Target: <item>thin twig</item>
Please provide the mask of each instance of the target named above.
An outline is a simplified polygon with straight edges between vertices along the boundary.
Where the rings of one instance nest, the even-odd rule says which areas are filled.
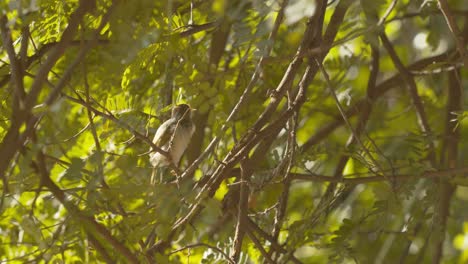
[[[344,122],[343,118],[338,114],[333,121],[325,125],[322,125],[320,129],[312,136],[301,146],[301,150],[305,151],[325,138],[337,128],[341,126]],[[445,61],[453,55],[453,50],[450,50],[444,53],[419,60],[408,66],[408,71],[417,70],[421,70],[429,66],[434,63]],[[401,73],[398,73],[393,76],[387,79],[376,86],[375,93],[375,99],[382,96],[388,91],[398,86],[402,82],[403,78]],[[363,108],[366,104],[367,98],[364,98],[359,100],[348,108],[348,109],[345,113],[348,119],[353,116],[361,112]]]
[[[289,251],[278,244],[278,242],[270,235],[253,222],[250,218],[246,217],[246,223],[248,230],[249,233],[253,234],[254,231],[259,237],[260,237],[269,242],[271,246],[271,248],[277,252],[287,255],[292,262],[296,264],[303,263],[297,259],[292,253],[293,253],[293,251]]]
[[[453,71],[448,74],[448,99],[446,104],[445,139],[443,143],[442,154],[442,161],[445,163],[444,166],[450,169],[457,168],[459,157],[459,147],[461,137],[460,133],[461,129],[459,123],[453,121],[456,120],[456,112],[463,110],[463,100],[462,85],[459,79],[460,73],[459,71]],[[451,200],[457,187],[447,179],[441,179],[438,183],[438,198],[436,202],[434,215],[433,232],[434,239],[433,246],[433,264],[439,264],[443,256],[443,245],[446,238],[445,234],[447,231],[447,223],[450,213]]]
[[[302,60],[299,56],[304,51],[310,48],[316,39],[316,35],[320,36],[321,31],[316,28],[316,21],[320,26],[323,19],[322,14],[317,14],[310,18],[301,43],[296,53],[297,56],[292,60],[281,81],[276,88],[271,94],[270,98],[270,102],[257,120],[248,131],[231,150],[226,156],[222,163],[215,169],[212,177],[204,184],[187,214],[176,220],[172,228],[173,233],[192,220],[202,209],[201,204],[204,198],[213,196],[221,183],[224,175],[261,140],[268,136],[272,136],[272,132],[279,127],[282,127],[293,113],[295,109],[289,109],[282,114],[281,117],[274,121],[266,128],[262,129],[272,116],[276,110],[283,96],[291,87],[296,74],[300,67]],[[325,34],[324,39],[325,43],[331,46],[346,12],[352,1],[348,0],[344,0],[339,3],[332,16],[330,24]],[[305,99],[305,90],[312,80],[315,73],[310,64],[306,70],[300,83],[298,95],[296,98],[295,107],[300,107],[303,103]],[[320,0],[319,4],[324,4]],[[327,54],[323,53],[323,57]]]
[[[72,13],[67,26],[62,35],[61,41],[57,44],[45,62],[39,69],[28,94],[25,99],[24,104],[20,112],[18,109],[12,113],[12,121],[9,128],[4,137],[0,145],[0,155],[3,159],[0,159],[0,178],[5,177],[5,172],[11,160],[17,153],[21,147],[31,136],[38,123],[42,117],[35,117],[30,113],[35,104],[50,71],[57,61],[63,54],[69,45],[77,29],[80,22],[87,12],[95,6],[95,1],[81,1],[76,10]],[[56,98],[48,96],[47,103],[50,104]],[[22,134],[20,134],[20,128],[26,124],[26,128]],[[58,86],[56,90],[50,93],[51,96],[58,90],[64,87],[62,83],[62,87]]]
[[[15,94],[15,103],[19,103],[19,105],[12,104],[14,109],[20,107],[24,102],[21,101],[24,99],[25,94],[23,80],[23,73],[22,75],[23,70],[21,66],[21,61],[17,57],[13,44],[11,33],[7,25],[8,21],[6,15],[2,15],[0,18],[0,30],[2,41],[3,46],[4,46],[8,56],[10,63],[11,68],[11,72],[14,88],[13,90]]]
[[[250,194],[248,183],[249,179],[252,174],[251,164],[249,159],[244,159],[246,160],[241,161],[241,168],[240,187],[238,204],[237,209],[237,222],[235,230],[233,246],[233,251],[231,255],[232,259],[236,262],[238,262],[242,249],[242,245],[245,233],[246,226],[245,225],[245,217],[247,216],[248,206],[249,192]]]
[[[271,258],[268,253],[263,247],[261,243],[255,235],[249,230],[247,230],[247,234],[252,241],[260,252],[264,258],[268,263],[273,264],[275,263]]]
[[[455,176],[462,178],[467,178],[468,167],[461,167],[463,168],[450,169],[446,170],[434,171],[428,171],[418,174],[387,175],[369,176],[365,177],[349,178],[345,174],[341,179],[329,176],[314,174],[290,173],[291,180],[302,180],[318,182],[328,182],[349,184],[349,185],[370,183],[375,182],[385,181],[390,178],[397,181],[404,181],[416,179],[427,178],[447,178]]]
[[[181,248],[170,252],[169,255],[170,255],[186,250],[191,248],[202,247],[206,247],[211,249],[219,253],[225,257],[225,260],[232,264],[233,264],[237,263],[235,262],[223,251],[219,248],[202,242],[198,243],[196,243],[184,246]]]
[[[264,54],[259,60],[250,81],[244,90],[238,101],[231,111],[227,119],[221,128],[222,134],[229,128],[229,124],[234,120],[234,118],[240,110],[242,105],[248,100],[248,96],[258,80],[259,79],[261,70],[265,62],[265,60],[270,54],[272,50],[274,41],[276,38],[278,29],[282,22],[284,18],[284,10],[289,0],[283,0],[283,2],[277,16],[272,30],[269,36],[268,41],[272,45],[267,45],[263,54]],[[208,155],[208,154],[212,152],[217,145],[220,139],[220,136],[215,136],[202,153],[183,173],[180,178],[184,179],[190,175]]]
[[[274,226],[272,231],[272,235],[274,239],[278,240],[279,234],[285,218],[286,212],[290,191],[291,181],[290,176],[290,172],[293,166],[296,149],[297,142],[296,141],[296,135],[298,119],[298,110],[293,115],[288,122],[288,135],[286,160],[287,164],[284,174],[282,182],[283,182],[283,190],[279,198],[276,208],[276,212],[274,220]],[[288,100],[289,107],[292,107],[293,103],[289,95]],[[272,254],[272,251],[268,252]]]
[[[398,1],[399,0],[393,0],[390,4],[388,8],[386,10],[384,14],[379,21],[377,25],[379,26],[383,25],[386,21],[388,17],[395,7]]]
[[[456,43],[457,49],[464,62],[464,65],[467,70],[468,68],[468,56],[465,49],[465,38],[458,27],[458,26],[448,4],[447,0],[438,0],[438,5],[445,18],[447,22],[447,24],[454,38]]]
[[[142,140],[151,146],[153,150],[158,152],[167,157],[169,157],[169,156],[168,152],[163,150],[152,142],[152,140],[137,131],[131,126],[120,120],[111,113],[105,113],[96,109],[81,98],[76,98],[66,95],[64,95],[65,98],[71,101],[90,109],[94,114],[102,117],[113,122],[122,127],[126,129],[130,132],[137,138],[141,139]]]
[[[94,122],[94,117],[92,112],[88,107],[87,112],[86,110],[89,122],[91,131],[95,144],[96,150],[98,153],[102,153],[102,150],[100,142]],[[86,100],[89,105],[90,103],[90,91],[89,84],[87,74],[88,76],[86,65],[86,63],[82,63],[83,79],[84,84],[85,88]],[[108,186],[105,180],[104,175],[103,162],[102,155],[98,155],[98,162],[97,160],[98,166],[98,176],[102,185],[108,188]],[[84,32],[81,34],[84,35]]]
[[[66,49],[70,44],[80,24],[82,19],[88,11],[92,9],[96,4],[95,0],[91,1],[80,1],[80,5],[78,7],[69,19],[67,28],[63,32],[60,42],[55,46],[53,51],[49,55],[46,60],[41,66],[37,72],[35,80],[31,86],[30,91],[26,98],[25,105],[25,109],[30,109],[34,106],[41,91],[44,82],[47,78],[48,74],[52,68],[58,60],[64,53]]]
[[[393,63],[402,77],[402,78],[406,84],[413,103],[414,104],[419,125],[421,130],[426,137],[430,137],[432,135],[432,131],[424,108],[423,103],[418,93],[416,84],[413,78],[407,68],[403,64],[397,54],[393,46],[388,38],[385,33],[386,32],[381,32],[380,36],[383,45],[387,51]],[[436,167],[436,160],[435,148],[433,140],[429,138],[428,141],[429,152],[428,157],[430,162],[433,167]]]
[[[363,143],[358,135],[350,123],[347,117],[345,112],[342,107],[336,94],[336,93],[333,88],[327,72],[326,71],[323,66],[322,63],[317,60],[315,60],[322,74],[333,97],[339,111],[342,117],[344,122],[348,128],[351,132],[353,137],[358,143],[366,154],[368,158],[372,161],[373,165],[379,170],[377,171],[382,171],[381,167],[367,148]],[[370,170],[376,173],[378,173],[374,171],[374,168],[370,168]]]
[[[55,197],[67,210],[77,221],[77,222],[82,224],[86,231],[92,234],[95,233],[99,234],[101,238],[113,246],[116,251],[126,258],[129,263],[139,263],[138,258],[123,244],[118,241],[105,227],[98,223],[91,217],[87,216],[67,198],[65,192],[58,187],[52,180],[50,177],[50,173],[48,169],[45,161],[45,157],[42,151],[39,151],[36,164],[40,174],[42,183],[46,187],[53,193]]]

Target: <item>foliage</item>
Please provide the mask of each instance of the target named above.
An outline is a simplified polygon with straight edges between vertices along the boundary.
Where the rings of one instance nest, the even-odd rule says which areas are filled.
[[[107,0],[87,1],[12,1],[0,0],[1,31],[0,62],[0,187],[0,263],[18,263],[352,263],[464,263],[468,262],[467,203],[468,112],[466,108],[468,89],[468,2],[451,0],[448,12],[442,8],[445,1],[321,0],[261,1],[236,0],[184,1],[111,1]],[[156,129],[169,115],[172,104],[187,103],[197,110],[194,119],[197,129],[177,171],[165,169],[169,180],[150,185],[151,166],[147,155]]]

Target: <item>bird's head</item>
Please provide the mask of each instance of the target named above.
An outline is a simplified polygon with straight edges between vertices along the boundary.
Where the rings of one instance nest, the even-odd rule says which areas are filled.
[[[174,118],[177,120],[191,120],[192,115],[192,111],[195,109],[191,109],[189,105],[185,104],[178,104],[180,105],[176,105],[172,110],[172,118]]]

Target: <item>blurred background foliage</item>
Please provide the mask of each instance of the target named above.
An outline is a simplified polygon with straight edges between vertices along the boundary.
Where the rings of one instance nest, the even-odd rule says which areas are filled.
[[[224,158],[249,130],[270,102],[272,91],[279,85],[304,36],[308,19],[318,11],[318,1],[310,0],[263,0],[156,1],[152,0],[118,1],[99,0],[83,18],[64,53],[49,72],[31,114],[42,117],[34,130],[36,134],[19,147],[4,173],[0,223],[0,263],[79,263],[130,262],[104,238],[97,239],[101,249],[91,240],[86,224],[45,186],[35,165],[39,153],[43,153],[50,176],[80,212],[105,227],[114,238],[128,248],[141,263],[228,263],[233,253],[237,218],[225,209],[227,192],[234,189],[239,178],[239,163],[218,187],[215,195],[202,200],[203,210],[175,234],[171,230],[176,220],[187,214],[201,189],[193,186],[194,182],[213,174]],[[431,263],[437,239],[442,238],[443,256],[439,263],[468,263],[468,203],[467,170],[451,177],[449,183],[456,187],[451,197],[444,235],[437,234],[437,204],[441,199],[438,178],[423,179],[426,172],[468,167],[468,113],[465,106],[468,101],[468,71],[436,0],[407,0],[395,1],[377,0],[351,1],[323,65],[330,78],[328,82],[319,71],[307,88],[306,100],[297,113],[294,143],[289,143],[292,122],[281,131],[268,136],[272,141],[255,162],[250,183],[248,218],[266,234],[256,234],[261,250],[250,235],[244,238],[238,263],[269,263],[262,249],[277,263]],[[29,39],[23,67],[24,89],[28,94],[40,68],[63,35],[81,1],[39,0],[0,0],[0,16],[6,16],[14,50],[19,54],[25,37]],[[194,116],[197,131],[179,166],[183,172],[217,135],[219,142],[188,180],[177,186],[172,183],[148,184],[152,169],[147,155],[149,144],[134,135],[134,130],[151,139],[159,125],[168,118],[171,105],[185,102],[198,110]],[[4,141],[14,117],[12,69],[4,39],[0,48],[0,136]],[[384,31],[415,83],[432,132],[421,131],[417,111],[400,72],[378,37]],[[333,189],[326,180],[284,178],[288,173],[280,168],[288,161],[291,144],[296,148],[288,169],[290,173],[355,178],[374,176],[389,178],[355,184],[339,184]],[[97,29],[99,34],[93,47],[73,70],[58,98],[52,105],[43,104],[84,46],[94,38]],[[352,134],[343,121],[329,88],[333,87],[355,133],[367,101],[372,104],[367,123],[359,132],[361,144],[346,144]],[[468,1],[454,0],[449,2],[453,17],[468,44]],[[453,79],[461,91],[461,106],[448,122],[449,88]],[[446,154],[449,122],[454,123],[459,134],[453,163],[448,163]],[[226,121],[259,65],[259,75],[245,102],[231,121]],[[380,52],[375,91],[368,91],[374,47]],[[327,2],[322,26],[325,32],[338,5],[345,0]],[[284,193],[287,198],[282,225],[276,239],[273,231]],[[157,252],[148,253],[151,240],[169,243]],[[278,118],[289,102],[284,97],[269,123]],[[302,63],[293,82],[293,88],[298,85],[308,63]],[[279,13],[285,14],[274,38],[270,36]],[[274,248],[268,236],[274,237],[284,252]],[[406,180],[392,180],[391,175],[408,175]],[[90,110],[87,105],[113,118],[106,118]],[[108,19],[103,28],[98,27],[107,13]]]

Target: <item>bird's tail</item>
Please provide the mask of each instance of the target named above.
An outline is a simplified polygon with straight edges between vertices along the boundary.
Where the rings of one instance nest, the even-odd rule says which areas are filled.
[[[153,167],[151,176],[150,181],[151,185],[155,185],[155,180],[157,172],[157,170],[158,169],[154,168]]]
[[[169,176],[171,175],[167,175],[170,170],[168,167],[164,166],[165,167],[157,167],[153,168],[152,173],[150,180],[152,185],[158,184],[159,183],[163,183],[167,181],[170,181],[172,177]]]

